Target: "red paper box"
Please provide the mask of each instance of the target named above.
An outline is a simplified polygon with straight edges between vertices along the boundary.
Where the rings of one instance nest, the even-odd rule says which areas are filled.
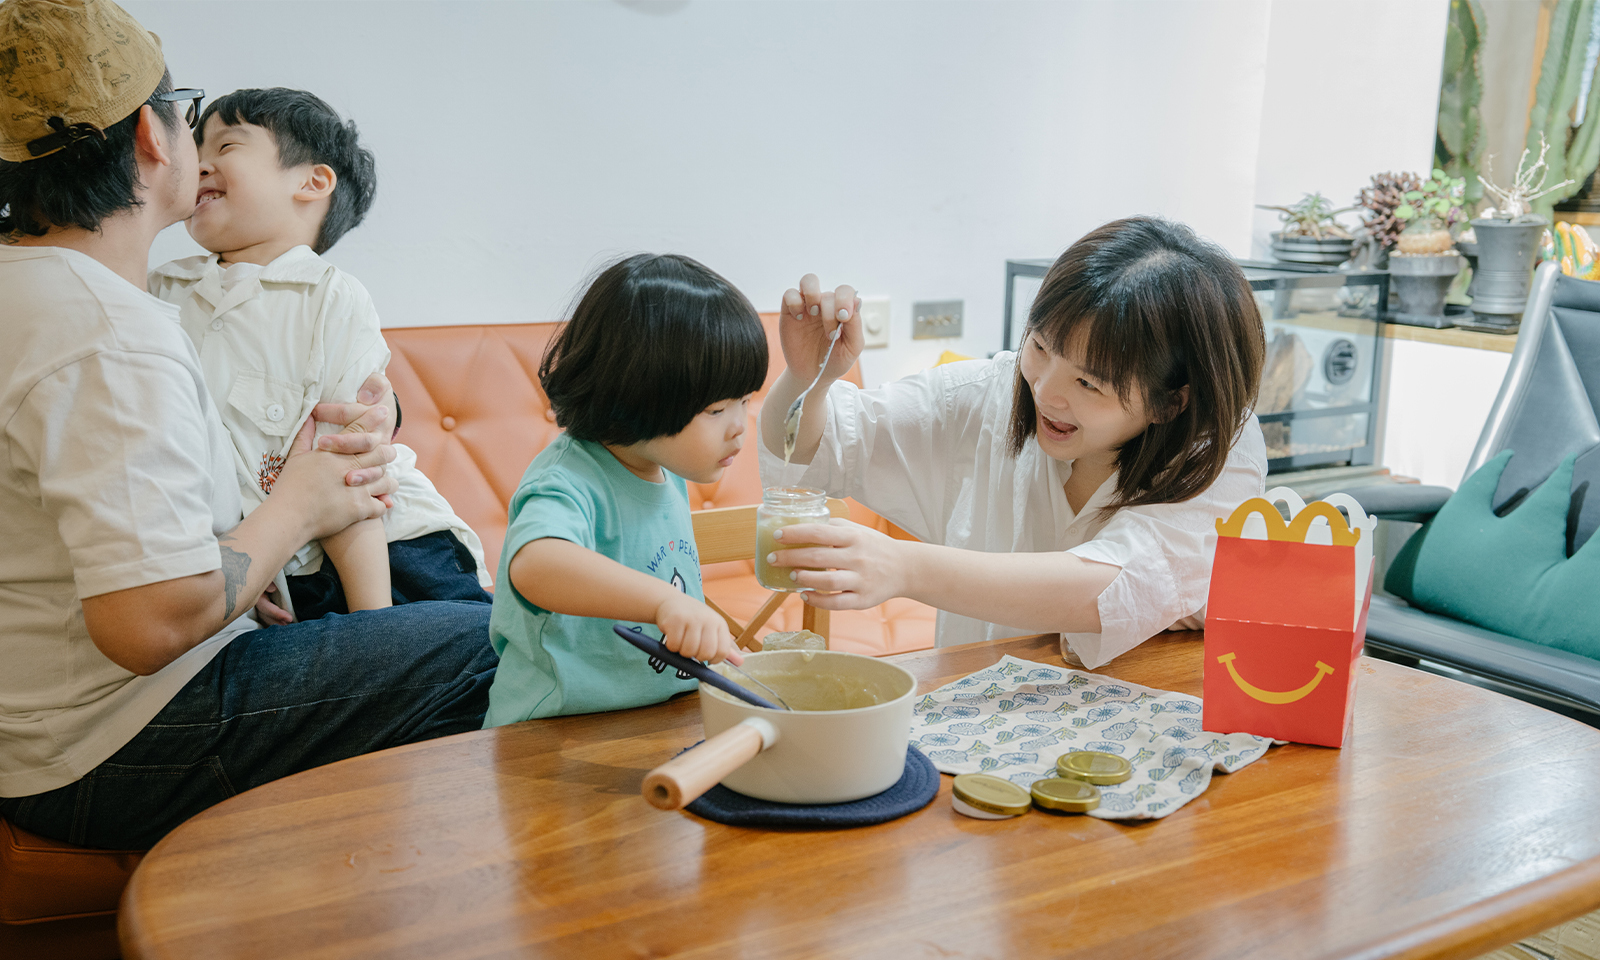
[[[1354,663],[1362,648],[1371,589],[1372,531],[1376,523],[1349,497],[1338,494],[1307,506],[1287,488],[1276,488],[1265,498],[1246,500],[1229,518],[1217,520],[1218,535],[1206,614],[1203,729],[1220,733],[1244,732],[1289,741],[1337,747],[1342,745],[1351,719],[1355,679]],[[1291,508],[1287,523],[1271,500],[1281,500]],[[1345,506],[1349,521],[1336,509]]]

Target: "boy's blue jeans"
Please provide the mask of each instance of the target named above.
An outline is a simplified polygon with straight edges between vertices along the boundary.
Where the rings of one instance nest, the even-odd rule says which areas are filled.
[[[35,796],[0,799],[0,814],[25,830],[75,845],[114,849],[147,849],[188,817],[234,794],[305,769],[384,748],[481,728],[498,659],[489,643],[490,604],[460,602],[422,602],[248,632],[236,638],[204,668],[125,746],[79,781]]]

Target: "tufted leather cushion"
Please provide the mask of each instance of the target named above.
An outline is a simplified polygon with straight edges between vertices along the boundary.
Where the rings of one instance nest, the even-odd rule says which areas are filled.
[[[487,560],[496,570],[507,524],[507,504],[530,460],[558,433],[553,414],[538,383],[537,368],[547,342],[559,327],[558,323],[393,328],[384,332],[394,357],[387,371],[404,411],[398,439],[417,451],[418,465],[482,539]],[[908,600],[895,600],[871,610],[834,613],[830,628],[837,648],[878,656],[933,646],[933,608]],[[775,314],[764,314],[771,359],[767,381],[751,406],[744,449],[717,484],[688,484],[692,508],[702,509],[760,503],[761,487],[755,444],[761,401],[782,368]],[[705,570],[706,592],[735,617],[750,617],[765,597],[754,580],[752,562],[713,565]],[[773,617],[769,630],[798,629],[802,609],[797,596]],[[858,504],[852,504],[852,519],[897,536],[907,536]],[[859,384],[859,372],[852,369],[849,378]]]
[[[142,853],[88,850],[33,835],[0,818],[0,924],[27,924],[39,921],[114,912],[123,887],[142,857]],[[49,881],[70,876],[69,884]]]
[[[32,835],[0,818],[0,956],[12,960],[110,960],[118,956],[114,917],[121,893],[143,854],[83,849]]]

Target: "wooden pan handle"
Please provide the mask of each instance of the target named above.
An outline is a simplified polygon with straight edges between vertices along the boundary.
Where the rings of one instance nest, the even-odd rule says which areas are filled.
[[[767,720],[750,717],[651,771],[643,781],[643,795],[652,806],[665,810],[677,810],[692,802],[721,780],[777,741],[778,731]]]

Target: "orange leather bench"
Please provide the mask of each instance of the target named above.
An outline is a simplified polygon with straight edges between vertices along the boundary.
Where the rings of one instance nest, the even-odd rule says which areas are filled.
[[[394,356],[388,372],[404,411],[399,439],[417,451],[419,465],[482,540],[492,571],[497,565],[506,527],[508,501],[529,462],[559,431],[537,380],[537,367],[556,323],[389,329],[384,332]],[[117,901],[142,854],[81,849],[36,837],[0,820],[0,958],[7,960],[109,960],[119,955],[114,930]],[[831,647],[879,656],[933,645],[934,610],[914,601],[896,599],[871,610],[838,612],[831,617]],[[760,503],[761,489],[755,447],[759,400],[752,405],[745,448],[720,482],[711,485],[689,484],[694,506],[707,508]],[[748,620],[768,595],[755,581],[752,561],[720,564],[705,571],[705,591],[733,616]],[[802,610],[797,596],[784,605],[762,631],[799,629]],[[857,503],[851,505],[851,518],[899,537],[905,535]],[[764,315],[774,362],[761,397],[782,367],[776,339],[776,315]]]

